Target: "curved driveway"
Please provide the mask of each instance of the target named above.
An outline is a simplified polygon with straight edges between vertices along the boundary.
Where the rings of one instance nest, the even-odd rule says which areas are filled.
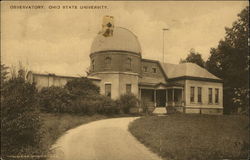
[[[147,148],[135,139],[128,130],[128,126],[130,122],[137,118],[131,117],[127,118],[115,118],[97,121],[82,125],[74,129],[69,130],[65,135],[58,139],[58,141],[51,147],[55,149],[55,157],[50,159],[71,160],[161,160],[161,158],[152,152]]]

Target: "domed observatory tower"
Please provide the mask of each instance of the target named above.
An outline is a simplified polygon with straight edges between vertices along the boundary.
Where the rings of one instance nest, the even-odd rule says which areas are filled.
[[[91,60],[90,75],[99,77],[101,79],[100,88],[101,93],[114,99],[119,98],[120,95],[128,93],[132,93],[138,96],[138,83],[139,77],[141,73],[141,48],[137,38],[132,32],[127,29],[119,27],[114,27],[114,20],[112,16],[105,16],[103,19],[102,31],[100,31],[93,41],[91,48],[90,58]]]

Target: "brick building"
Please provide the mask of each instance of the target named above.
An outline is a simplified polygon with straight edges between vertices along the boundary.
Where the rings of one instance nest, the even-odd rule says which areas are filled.
[[[127,29],[119,27],[114,27],[112,17],[105,17],[103,24],[103,30],[98,33],[93,42],[90,51],[90,56],[91,66],[89,78],[93,80],[100,88],[101,94],[111,97],[112,99],[116,99],[121,95],[127,93],[132,93],[142,100],[152,102],[153,105],[158,108],[163,107],[171,107],[181,112],[190,113],[209,113],[220,114],[223,110],[223,87],[222,80],[210,73],[205,69],[193,63],[175,64],[163,63],[155,60],[143,59],[140,44],[136,36],[132,32]],[[52,85],[62,86],[70,79],[75,77],[65,76],[60,76],[45,74],[38,74],[30,72],[28,76],[30,80],[36,82],[39,87],[46,86],[50,80]]]

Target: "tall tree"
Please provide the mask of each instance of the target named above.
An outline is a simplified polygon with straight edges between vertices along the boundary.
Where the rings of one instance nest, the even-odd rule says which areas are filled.
[[[194,52],[196,51],[192,48],[191,50],[190,48],[190,52],[187,57],[183,60],[181,58],[180,63],[186,63],[188,62],[195,63],[200,66],[204,68],[205,64],[205,62],[202,58],[201,54],[197,52]]]
[[[249,48],[248,44],[249,24],[248,18],[249,11],[249,7],[244,8],[238,15],[238,19],[234,22],[231,28],[225,28],[226,34],[224,40],[220,41],[217,48],[211,48],[210,52],[210,56],[206,63],[206,67],[210,72],[223,79],[224,83],[224,96],[225,100],[224,101],[226,112],[230,112],[239,108],[243,109],[243,111],[247,111],[248,102],[249,98],[248,91],[249,93],[248,87],[249,88],[248,84],[249,66]]]

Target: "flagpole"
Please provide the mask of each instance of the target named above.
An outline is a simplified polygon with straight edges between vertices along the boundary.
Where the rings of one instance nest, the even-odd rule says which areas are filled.
[[[165,35],[164,37],[165,33],[164,35],[165,32],[164,31],[168,31],[170,29],[166,28],[161,29],[163,30],[163,58],[162,60],[164,64],[164,57],[165,59],[164,54],[164,48],[165,44],[164,46],[165,42]]]

